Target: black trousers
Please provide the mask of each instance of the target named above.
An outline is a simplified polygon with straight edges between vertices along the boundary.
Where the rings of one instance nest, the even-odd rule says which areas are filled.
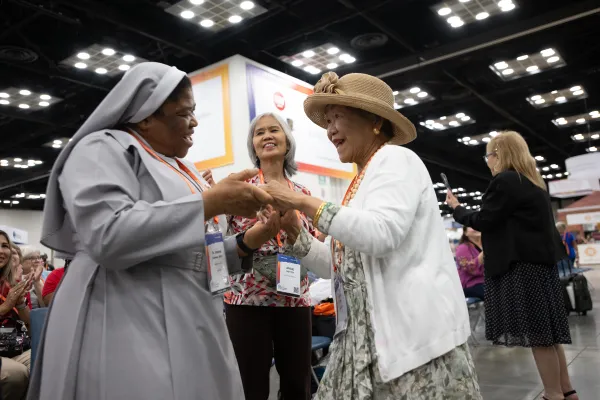
[[[226,320],[241,374],[246,400],[268,400],[270,383],[269,378],[273,357],[280,377],[280,389],[284,400],[309,400],[311,396],[310,390],[311,370],[311,349],[312,335],[310,307],[271,307],[226,305]]]

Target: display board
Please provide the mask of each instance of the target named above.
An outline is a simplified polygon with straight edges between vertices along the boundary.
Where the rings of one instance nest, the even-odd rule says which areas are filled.
[[[581,244],[577,246],[578,248],[579,263],[582,265],[600,265],[600,243],[592,243],[588,244]]]
[[[232,137],[230,107],[229,80],[229,66],[225,64],[218,67],[191,75],[192,88],[196,104],[196,118],[198,122],[193,138],[194,144],[187,154],[186,159],[194,163],[196,167],[200,171],[232,164],[235,160],[232,148]]]
[[[576,225],[600,224],[600,210],[595,212],[579,213],[567,214],[566,219],[567,217],[567,222],[569,226]],[[565,210],[568,212],[568,209]]]
[[[352,179],[356,172],[354,164],[345,164],[340,161],[335,147],[329,142],[325,130],[316,125],[305,116],[303,104],[306,97],[314,91],[308,85],[304,86],[294,79],[283,75],[279,75],[249,63],[246,67],[250,119],[265,112],[276,112],[283,116],[291,127],[296,143],[296,161],[300,171],[337,178]]]

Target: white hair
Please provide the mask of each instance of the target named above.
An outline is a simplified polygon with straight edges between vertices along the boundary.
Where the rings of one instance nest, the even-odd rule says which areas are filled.
[[[248,153],[255,167],[260,168],[260,161],[257,156],[253,143],[254,133],[257,123],[264,117],[273,117],[280,125],[286,137],[287,149],[284,160],[284,172],[289,177],[295,175],[298,169],[295,159],[296,143],[288,123],[279,114],[268,112],[256,116],[252,121],[249,129],[247,141]]]

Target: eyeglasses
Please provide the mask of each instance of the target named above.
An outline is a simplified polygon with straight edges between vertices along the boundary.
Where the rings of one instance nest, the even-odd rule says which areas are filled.
[[[24,258],[23,262],[24,261],[41,261],[42,259],[42,258],[38,256],[39,257],[32,257]]]
[[[487,163],[489,159],[489,157],[494,156],[498,155],[497,154],[496,152],[493,152],[489,153],[484,156],[483,157],[484,161]]]

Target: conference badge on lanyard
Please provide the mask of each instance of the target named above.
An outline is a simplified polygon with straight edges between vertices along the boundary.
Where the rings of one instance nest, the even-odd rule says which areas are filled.
[[[206,235],[205,236],[207,259],[207,268],[209,287],[212,294],[216,296],[224,293],[230,290],[231,287],[229,277],[223,235],[220,231],[217,224],[212,221],[208,223]]]
[[[276,286],[277,293],[287,296],[294,297],[300,297],[301,283],[301,268],[300,261],[296,258],[280,254],[277,257],[277,263]]]

